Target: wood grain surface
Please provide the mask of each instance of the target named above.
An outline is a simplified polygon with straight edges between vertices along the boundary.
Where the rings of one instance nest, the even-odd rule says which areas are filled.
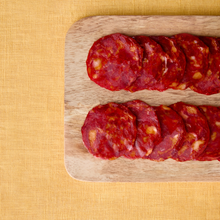
[[[82,19],[71,26],[66,36],[65,49],[65,150],[65,165],[68,173],[74,178],[85,181],[118,182],[157,182],[180,181],[220,181],[220,162],[215,161],[207,162],[192,161],[180,163],[170,159],[163,162],[156,162],[140,159],[136,160],[132,160],[121,158],[111,161],[103,160],[93,157],[86,149],[83,144],[81,136],[81,129],[88,111],[100,104],[105,104],[109,102],[115,102],[120,103],[135,99],[139,99],[153,106],[164,105],[169,105],[174,103],[180,101],[195,105],[207,105],[220,106],[220,94],[208,96],[199,94],[194,92],[189,89],[185,91],[178,91],[170,89],[164,92],[152,91],[141,91],[133,93],[122,91],[112,92],[98,86],[89,79],[86,69],[86,60],[89,49],[96,40],[103,36],[113,33],[122,33],[130,36],[137,35],[164,35],[169,36],[179,33],[190,33],[195,35],[212,36],[220,36],[220,17],[216,16],[96,16]]]

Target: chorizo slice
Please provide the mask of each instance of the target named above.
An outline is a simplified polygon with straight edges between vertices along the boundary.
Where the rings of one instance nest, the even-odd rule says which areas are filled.
[[[166,52],[168,56],[167,63],[167,71],[166,78],[162,79],[164,85],[169,87],[170,88],[177,89],[177,87],[182,79],[184,75],[186,63],[185,55],[184,54],[178,45],[175,39],[164,36],[152,36],[153,40],[154,40],[159,44],[161,45],[162,49]]]
[[[100,86],[112,91],[117,91],[125,88],[132,84],[140,74],[140,71],[142,67],[143,50],[139,45],[133,38],[117,33],[102,37],[95,42],[90,49],[86,62],[88,75],[90,79]]]
[[[162,140],[155,146],[152,152],[148,157],[148,159],[156,161],[163,161],[167,159],[172,157],[177,151],[176,149],[185,134],[185,126],[181,116],[169,107],[162,105],[161,106],[155,107],[156,113],[158,117],[160,123]]]
[[[95,156],[104,159],[114,159],[120,156],[121,152],[126,150],[130,152],[133,148],[137,133],[136,124],[136,117],[128,108],[123,105],[114,103],[109,103],[105,105],[101,105],[97,106],[90,110],[81,129],[83,142],[88,151]]]
[[[201,161],[205,161],[218,160],[216,159],[220,158],[220,109],[216,108],[218,107],[211,106],[207,106],[203,105],[205,106],[199,106],[200,111],[204,114],[207,120],[210,130],[210,139],[206,148],[203,152],[203,153],[198,156],[197,160]]]
[[[184,161],[194,160],[204,151],[207,146],[210,136],[210,132],[207,121],[205,117],[199,110],[196,106],[190,105],[182,102],[178,102],[170,106],[173,110],[177,112],[182,118],[185,124],[186,132],[181,142],[177,148],[177,153],[172,156],[172,158],[176,160],[181,162]]]
[[[183,78],[181,82],[178,86],[177,88],[181,90],[183,90],[187,88],[193,84],[199,81],[202,77],[206,75],[208,67],[208,62],[209,50],[208,46],[203,43],[199,38],[190,34],[184,33],[180,34],[178,34],[173,36],[176,40],[181,49],[185,55],[186,59],[186,65],[185,72]]]
[[[135,141],[134,148],[132,151],[126,151],[123,156],[129,158],[133,159],[136,158],[142,158],[145,156],[149,155],[152,151],[155,145],[161,138],[161,130],[157,115],[156,114],[154,109],[150,106],[144,102],[139,100],[133,100],[135,101],[130,101],[123,104],[124,105],[136,116],[137,120],[137,136]]]
[[[146,89],[163,91],[167,89],[167,88],[161,81],[161,77],[165,77],[167,70],[166,64],[167,59],[167,55],[166,54],[158,43],[155,42],[152,38],[145,36],[135,36],[134,38],[139,44],[143,49],[143,67],[141,71],[141,74],[126,90],[133,92]]]
[[[193,85],[189,87],[196,92],[203,94],[210,95],[215,94],[220,92],[220,45],[217,39],[218,38],[210,37],[200,37],[200,38],[209,48],[210,53],[209,54],[209,63],[207,72],[205,76],[197,82],[193,84]]]

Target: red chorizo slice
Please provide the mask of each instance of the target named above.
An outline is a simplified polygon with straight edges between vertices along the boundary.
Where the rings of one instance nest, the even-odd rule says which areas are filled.
[[[207,95],[211,95],[215,94],[220,93],[220,87],[216,86],[216,85],[212,79],[213,77],[213,75],[208,75],[208,74],[203,78],[202,79],[202,80],[198,82],[193,85],[189,86],[191,87],[189,88],[196,92],[198,93]]]
[[[167,71],[166,78],[162,80],[164,85],[169,87],[170,88],[177,89],[177,87],[182,79],[184,75],[186,63],[185,55],[177,44],[176,40],[174,38],[170,38],[165,36],[153,36],[152,38],[158,43],[159,43],[168,56],[167,63]]]
[[[156,111],[160,124],[161,128],[161,132],[162,138],[161,142],[157,144],[154,148],[152,152],[148,157],[148,159],[156,161],[163,161],[167,159],[172,157],[177,151],[176,148],[180,143],[182,139],[185,134],[185,126],[183,121],[180,115],[178,114],[173,110],[169,107],[162,105],[158,107],[155,107]]]
[[[199,106],[200,111],[204,114],[207,120],[210,130],[210,139],[206,148],[203,152],[197,159],[197,160],[202,161],[208,161],[215,160],[219,158],[220,158],[220,109],[216,108],[218,107],[211,106],[207,106],[203,105],[205,106]]]
[[[207,121],[204,115],[200,112],[198,108],[192,105],[186,104],[182,102],[179,102],[169,106],[175,111],[182,117],[185,124],[186,129],[186,133],[183,138],[182,142],[180,144],[177,148],[178,151],[172,158],[178,161],[184,161],[193,160],[197,158],[205,149],[208,143],[210,136],[210,132]]]
[[[161,136],[161,131],[159,122],[156,114],[153,108],[144,102],[143,102],[139,100],[133,100],[135,101],[130,101],[123,104],[127,107],[128,107],[131,112],[136,116],[137,120],[137,137],[135,141],[134,149],[132,151],[128,152],[128,151],[124,152],[123,156],[129,158],[133,159],[136,158],[141,158],[151,153],[153,149],[155,144],[160,140]]]
[[[209,54],[209,66],[206,75],[196,83],[193,84],[190,88],[195,91],[202,94],[210,95],[215,94],[220,92],[220,45],[217,39],[213,37],[200,37],[200,38],[209,48],[210,53]]]
[[[186,58],[186,64],[185,73],[183,77],[182,81],[177,88],[183,90],[195,83],[199,81],[204,75],[205,77],[208,68],[208,64],[209,48],[197,37],[190,34],[182,33],[184,34],[178,34],[173,36],[176,40],[181,49],[184,53]]]
[[[200,37],[200,38],[209,48],[211,56],[210,56],[211,58],[209,60],[210,69],[212,73],[213,76],[214,74],[213,80],[215,84],[219,87],[220,87],[220,43],[217,38],[213,37]],[[210,72],[209,74],[211,74]]]
[[[140,74],[140,71],[142,67],[142,63],[143,53],[142,49],[133,38],[117,33],[116,33],[101,38],[94,43],[91,48],[88,55],[86,63],[88,75],[92,81],[96,83],[100,86],[112,91],[122,90],[132,84]]]
[[[167,70],[166,66],[166,62],[167,56],[159,44],[149,37],[145,36],[137,36],[133,38],[139,43],[139,44],[143,49],[143,68],[142,68],[140,77],[137,78],[126,90],[133,92],[146,89],[163,91],[167,89],[167,87],[161,83],[160,79],[164,76],[165,78],[165,74]]]
[[[119,157],[121,152],[126,150],[130,152],[133,148],[136,137],[137,132],[136,125],[136,116],[126,107],[122,105],[114,103],[109,103],[105,105],[100,105],[90,110],[81,129],[83,142],[88,151],[95,156],[104,159],[113,159]]]

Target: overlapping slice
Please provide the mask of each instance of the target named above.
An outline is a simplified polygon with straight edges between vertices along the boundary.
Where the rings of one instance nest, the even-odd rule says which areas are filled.
[[[167,87],[171,88],[176,89],[182,79],[184,75],[186,63],[186,61],[184,53],[182,52],[175,39],[164,36],[154,36],[151,38],[157,42],[157,43],[161,45],[162,49],[167,53],[167,72],[166,77],[162,79],[163,84]]]
[[[83,126],[81,130],[82,132],[82,138],[85,146],[91,154],[97,157],[104,159],[112,159],[116,158],[120,156],[121,152],[126,151],[131,151],[133,148],[137,133],[136,124],[136,116],[126,107],[122,105],[114,103],[107,103],[109,104],[96,106],[89,112],[86,118]]]
[[[200,111],[204,114],[207,120],[210,130],[210,139],[206,148],[203,152],[197,159],[197,160],[202,161],[207,161],[216,160],[220,158],[220,109],[216,107],[212,106],[207,106],[203,105],[205,106],[199,106]]]
[[[167,89],[167,88],[162,82],[163,77],[165,80],[167,73],[167,55],[163,50],[159,44],[149,37],[145,36],[137,36],[133,38],[139,43],[139,44],[143,49],[143,67],[141,71],[140,72],[141,74],[126,90],[133,92],[145,89],[163,91]]]
[[[153,108],[144,102],[143,102],[139,100],[133,100],[135,101],[130,101],[123,104],[124,105],[136,116],[137,120],[137,136],[135,141],[134,148],[132,151],[126,151],[122,152],[124,157],[130,158],[133,159],[137,158],[141,158],[151,153],[155,145],[161,138],[161,131],[159,122],[156,114]]]
[[[176,40],[181,49],[185,55],[186,59],[186,64],[185,73],[181,82],[177,88],[178,89],[183,89],[183,90],[195,83],[199,81],[202,77],[206,75],[208,68],[208,62],[209,50],[208,46],[203,43],[199,38],[190,34],[182,33],[184,34],[178,34],[173,36]]]
[[[182,119],[178,113],[177,113],[169,107],[162,105],[158,107],[155,107],[156,113],[160,122],[162,139],[154,148],[152,152],[147,158],[148,159],[156,161],[162,161],[172,157],[177,151],[177,147],[180,143],[182,139],[185,134],[185,126]]]
[[[94,43],[90,50],[86,61],[88,74],[91,80],[98,84],[98,85],[107,89],[113,91],[124,89],[133,83],[139,75],[142,65],[143,52],[141,48],[133,38],[117,33],[116,33],[101,38]]]
[[[177,148],[178,151],[172,158],[178,161],[182,161],[195,160],[205,149],[208,143],[210,136],[210,132],[207,121],[204,115],[200,112],[198,108],[192,105],[187,104],[182,102],[178,102],[170,106],[171,108],[177,112],[182,117],[185,124],[186,129],[186,133],[183,138],[182,141]]]
[[[210,53],[209,54],[209,64],[207,72],[205,76],[201,78],[198,82],[194,83],[190,88],[196,92],[203,94],[210,95],[215,94],[220,92],[220,45],[217,39],[218,38],[210,37],[200,37],[200,38],[209,48]]]

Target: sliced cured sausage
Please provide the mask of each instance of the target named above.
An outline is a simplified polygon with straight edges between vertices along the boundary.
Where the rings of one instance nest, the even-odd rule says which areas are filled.
[[[205,149],[208,143],[210,136],[210,132],[207,121],[204,115],[200,112],[198,108],[192,105],[186,104],[182,102],[179,102],[169,106],[174,110],[182,117],[185,124],[186,129],[186,133],[183,138],[181,143],[180,144],[177,148],[178,151],[172,158],[178,161],[184,161],[193,160],[197,158]]]
[[[217,38],[211,37],[200,37],[200,39],[209,47],[210,53],[210,57],[209,62],[211,73],[212,71],[213,79],[214,83],[220,88],[220,43]]]
[[[178,114],[173,110],[169,107],[162,105],[158,107],[155,107],[158,118],[160,123],[161,129],[162,140],[155,146],[152,152],[148,157],[148,159],[156,161],[162,161],[172,157],[177,151],[176,147],[179,145],[185,133],[185,126],[183,121],[180,115]]]
[[[143,49],[143,68],[142,68],[140,77],[137,78],[126,90],[133,92],[146,89],[163,91],[167,89],[167,88],[160,80],[165,77],[167,70],[166,64],[167,56],[159,44],[149,37],[145,36],[137,36],[133,38],[139,43],[139,44]]]
[[[199,81],[202,77],[206,75],[208,67],[208,62],[209,48],[197,37],[190,34],[182,33],[184,34],[178,34],[173,36],[176,40],[181,49],[184,53],[186,58],[186,64],[185,73],[183,77],[182,82],[179,84],[178,89],[182,89],[183,90],[195,83]]]
[[[152,38],[158,43],[159,43],[168,56],[167,61],[167,71],[166,78],[162,80],[164,85],[169,87],[170,88],[177,89],[177,87],[182,79],[184,75],[186,63],[185,55],[177,44],[175,39],[164,36],[153,36]]]
[[[161,135],[161,131],[159,122],[156,114],[153,108],[144,102],[143,102],[139,100],[133,100],[135,101],[130,101],[123,104],[127,107],[128,107],[131,112],[136,116],[137,120],[137,136],[135,141],[134,148],[132,151],[129,152],[127,151],[122,155],[128,158],[141,158],[148,155],[152,152],[153,149],[155,144],[159,141],[160,141]]]
[[[142,67],[143,52],[141,48],[133,38],[117,33],[116,33],[101,38],[94,43],[89,52],[86,63],[88,75],[92,81],[96,83],[100,86],[112,91],[115,91],[123,89],[129,86],[140,75],[140,71]]]
[[[85,146],[91,154],[97,157],[104,159],[113,159],[119,157],[122,151],[132,151],[136,137],[137,132],[136,125],[136,116],[126,107],[122,105],[114,103],[109,103],[105,105],[100,105],[92,109],[88,114],[86,118],[83,126],[81,130],[82,132],[82,138]]]
[[[190,88],[195,91],[202,94],[210,95],[215,94],[220,92],[220,45],[217,39],[218,38],[210,37],[200,37],[200,38],[209,48],[210,53],[209,54],[209,66],[206,75],[197,82],[193,84]]]
[[[210,131],[210,139],[206,148],[203,152],[197,159],[197,160],[202,161],[208,161],[215,160],[219,158],[220,158],[220,109],[216,108],[218,107],[210,106],[199,106],[200,111],[204,114],[206,118],[209,125]]]

